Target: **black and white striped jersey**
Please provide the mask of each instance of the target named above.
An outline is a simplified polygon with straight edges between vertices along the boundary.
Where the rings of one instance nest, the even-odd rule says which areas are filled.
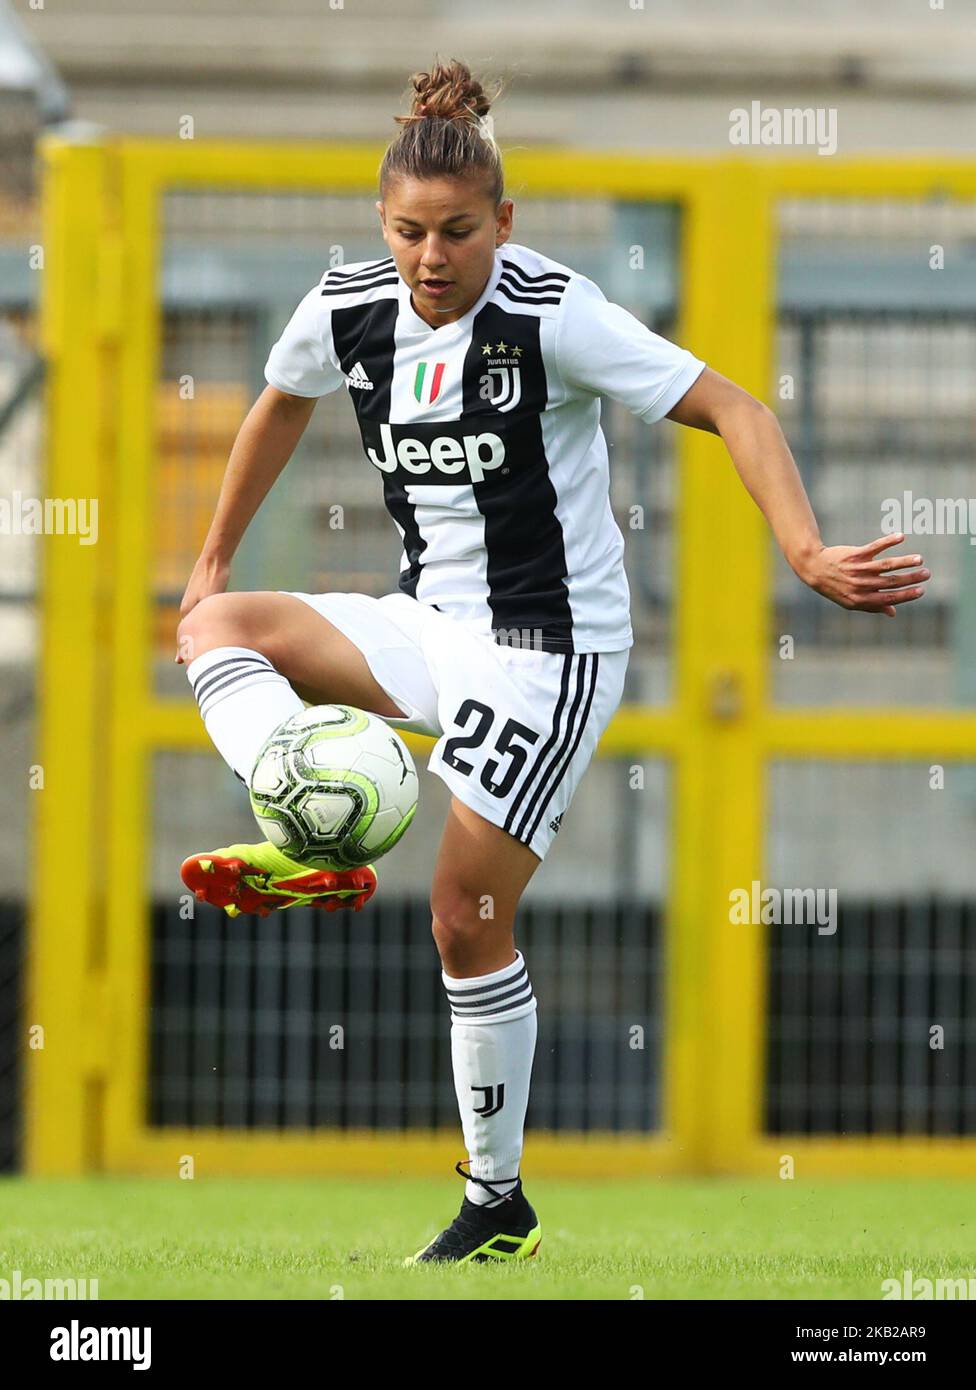
[[[577,654],[625,649],[633,644],[623,539],[610,507],[608,453],[600,422],[600,395],[613,396],[648,423],[666,416],[697,378],[705,364],[648,329],[626,310],[608,301],[593,281],[524,246],[507,244],[497,249],[493,271],[478,302],[458,321],[433,328],[417,315],[392,258],[335,267],[304,297],[269,356],[264,375],[271,385],[293,395],[319,397],[346,384],[357,413],[366,458],[382,476],[385,503],[402,538],[399,588],[507,644]]]

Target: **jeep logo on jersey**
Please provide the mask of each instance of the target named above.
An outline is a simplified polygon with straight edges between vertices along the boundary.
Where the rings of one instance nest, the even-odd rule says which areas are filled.
[[[498,433],[466,431],[460,423],[379,425],[363,420],[361,424],[365,452],[369,460],[385,474],[400,473],[404,482],[423,478],[428,482],[480,483],[489,474],[503,466],[506,456],[505,443]]]

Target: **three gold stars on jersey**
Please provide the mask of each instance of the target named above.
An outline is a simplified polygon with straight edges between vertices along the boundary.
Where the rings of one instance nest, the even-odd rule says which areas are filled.
[[[523,354],[523,348],[517,345],[512,346],[500,341],[494,348],[490,343],[482,344],[482,355],[491,358],[494,364],[495,359],[510,360],[514,366],[518,364],[518,358]]]

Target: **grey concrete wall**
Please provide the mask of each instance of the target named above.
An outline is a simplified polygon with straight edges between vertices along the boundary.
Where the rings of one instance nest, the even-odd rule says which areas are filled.
[[[175,137],[180,116],[193,114],[197,136],[383,139],[393,133],[392,117],[411,71],[428,67],[434,55],[462,57],[478,74],[497,75],[508,83],[495,128],[502,144],[553,142],[593,147],[714,149],[727,147],[729,110],[756,99],[773,106],[833,106],[839,110],[840,149],[966,149],[976,124],[976,30],[970,6],[954,0],[935,10],[924,0],[809,0],[801,7],[770,0],[590,0],[496,0],[488,7],[476,0],[266,0],[261,5],[225,0],[61,0],[38,11],[20,10],[24,27],[59,69],[74,94],[75,115],[124,131]]]

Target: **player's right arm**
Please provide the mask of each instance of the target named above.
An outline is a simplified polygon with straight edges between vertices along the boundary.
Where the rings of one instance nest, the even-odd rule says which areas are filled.
[[[317,397],[291,395],[269,384],[257,399],[240,427],[228,461],[213,519],[199,557],[193,569],[181,603],[180,616],[184,618],[205,596],[226,591],[232,559],[247,527],[296,448],[316,405]]]
[[[340,387],[345,379],[333,348],[327,302],[322,295],[322,281],[304,296],[271,351],[264,371],[268,385],[251,408],[240,429],[229,459],[211,527],[187,585],[180,608],[181,620],[205,597],[226,591],[231,562],[246,528],[293,453],[307,425],[318,399]]]

